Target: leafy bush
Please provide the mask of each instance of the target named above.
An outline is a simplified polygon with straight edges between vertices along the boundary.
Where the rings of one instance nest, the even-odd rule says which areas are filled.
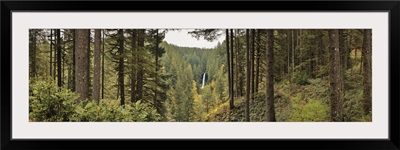
[[[362,103],[363,97],[363,93],[362,89],[352,89],[344,96],[343,109],[343,113],[344,121],[348,121],[351,122],[356,121],[354,122],[365,121],[371,121],[371,114],[370,114],[366,116],[364,115],[363,106],[363,101]]]
[[[363,80],[363,76],[357,73],[353,73],[353,70],[347,70],[345,74],[345,78],[348,79],[344,81],[346,90],[346,92],[344,96],[343,109],[343,113],[344,121],[351,122],[364,122],[368,121],[368,122],[372,121],[372,114],[370,113],[366,115],[364,114],[363,109],[363,86],[362,82],[358,82]]]
[[[310,78],[308,74],[304,71],[297,71],[299,72],[295,72],[293,78],[293,82],[298,84],[301,85],[307,85],[311,83],[307,80]]]
[[[328,81],[320,78],[316,78],[316,79],[309,79],[310,85],[304,87],[304,88],[306,95],[304,96],[308,97],[322,100],[323,101],[327,104],[328,104],[328,102],[330,94],[330,86]]]
[[[245,104],[245,99],[242,97],[235,99],[234,103],[235,109],[231,110],[229,108],[229,103],[228,101],[218,106],[207,114],[205,116],[203,120],[211,122],[231,121],[232,122],[245,122],[246,120],[245,113],[246,109]],[[258,93],[254,93],[254,99],[250,101],[250,115],[249,115],[251,122],[259,122],[266,121],[265,112],[266,111],[265,94],[264,92],[256,92]]]
[[[289,121],[296,122],[320,122],[329,121],[329,108],[326,104],[319,100],[317,100],[310,98],[304,99],[299,93],[295,98],[291,100],[292,109],[293,109],[292,113],[290,115]]]
[[[30,84],[29,108],[29,117],[31,121],[52,122],[69,121],[69,117],[73,114],[73,111],[75,106],[75,102],[78,97],[76,94],[67,89],[63,88],[59,88],[53,80],[49,79],[50,80],[39,80]]]
[[[345,80],[344,79],[344,84],[345,90],[359,89],[363,89],[363,82],[360,81],[363,81],[363,76],[357,72],[354,72],[354,70],[346,70],[344,78]]]
[[[120,106],[120,102],[116,100],[101,100],[98,105],[95,101],[85,100],[81,102],[77,102],[78,95],[66,88],[59,88],[51,78],[47,80],[39,80],[30,82],[29,111],[29,120],[37,122],[67,122],[67,121],[84,122],[142,122],[161,121],[162,117],[158,114],[156,109],[145,103],[138,102],[131,104],[127,104],[123,106]]]
[[[308,79],[309,85],[291,84],[287,81],[282,82],[275,85],[275,112],[277,122],[283,121],[296,122],[330,122],[330,86],[328,77],[324,77],[322,78]],[[345,88],[343,107],[343,113],[344,121],[349,122],[353,121],[360,122],[372,122],[372,117],[371,113],[365,115],[363,112],[363,103],[362,101],[363,85],[359,82],[363,80],[361,75],[351,75],[352,71],[347,71],[344,82],[345,82]],[[231,110],[225,105],[219,105],[217,111],[209,113],[206,117],[206,121],[245,121],[245,101],[244,97],[235,98],[235,109]],[[254,94],[254,99],[250,101],[250,118],[252,122],[261,121],[265,121],[265,92],[260,92]]]
[[[132,105],[128,105],[120,106],[120,102],[115,100],[108,100],[104,99],[99,102],[98,106],[95,101],[84,102],[79,105],[75,109],[75,114],[71,117],[71,121],[88,122],[142,122],[161,121],[161,115],[157,113],[156,109],[153,108],[146,104],[139,101]]]

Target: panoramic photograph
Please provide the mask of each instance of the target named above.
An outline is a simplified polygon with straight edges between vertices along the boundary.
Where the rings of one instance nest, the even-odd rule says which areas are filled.
[[[29,122],[372,122],[372,29],[163,29],[125,29],[29,29]]]

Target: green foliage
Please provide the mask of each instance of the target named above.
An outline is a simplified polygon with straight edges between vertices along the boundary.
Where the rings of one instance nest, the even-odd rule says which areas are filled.
[[[322,100],[314,100],[316,99],[302,97],[299,93],[295,98],[291,100],[291,103],[293,111],[291,112],[290,117],[287,121],[296,122],[322,122],[329,121],[329,106],[321,101]]]
[[[75,102],[78,97],[76,94],[65,88],[60,88],[56,85],[55,80],[49,79],[47,80],[39,80],[30,84],[29,108],[29,112],[30,120],[33,121],[48,122],[52,122],[69,121],[69,116],[73,115],[73,111],[75,106]]]
[[[192,114],[190,120],[197,121],[201,121],[201,120],[203,113],[202,109],[201,96],[198,94],[197,89],[196,83],[194,80],[192,83],[192,89],[191,93],[193,96],[193,109]]]
[[[228,82],[226,46],[225,42],[220,43],[213,49],[180,47],[163,42],[166,30],[143,29],[144,46],[133,49],[132,45],[134,41],[132,29],[125,29],[124,48],[126,52],[122,55],[117,54],[118,38],[114,29],[105,30],[105,63],[104,70],[105,76],[104,99],[97,103],[89,100],[77,101],[77,95],[68,89],[72,89],[73,53],[73,29],[67,29],[61,30],[63,37],[61,42],[63,57],[63,87],[59,89],[53,79],[44,80],[39,78],[47,77],[52,78],[49,73],[50,62],[49,53],[50,46],[47,36],[51,30],[30,30],[30,75],[29,120],[34,121],[81,121],[85,122],[96,121],[114,122],[145,121],[245,121],[245,101],[243,97],[235,97],[235,108],[230,111],[228,100]],[[330,42],[327,30],[303,30],[294,34],[292,39],[291,30],[277,29],[274,33],[274,53],[275,109],[277,121],[329,121],[329,99],[330,93],[329,76],[330,72],[329,59],[330,54],[329,50]],[[344,121],[372,121],[372,114],[364,115],[362,109],[363,87],[361,69],[361,51],[363,35],[361,30],[348,30],[347,47],[350,52],[349,69],[344,71],[344,90],[343,113]],[[260,38],[261,53],[255,57],[260,59],[259,77],[259,92],[254,94],[254,99],[250,100],[250,121],[265,121],[265,78],[266,72],[265,61],[266,33],[261,29]],[[235,65],[235,85],[240,85],[243,93],[245,82],[245,56],[246,47],[244,30],[235,30]],[[125,89],[126,105],[121,107],[117,97],[117,73],[118,69],[116,64],[120,57],[124,57],[125,65]],[[137,82],[138,68],[145,68],[143,72],[143,98],[132,104],[130,100],[131,82]],[[214,29],[192,31],[194,37],[212,40],[223,34],[224,30]],[[89,83],[93,83],[93,65],[89,67]],[[204,72],[208,77],[204,88],[200,88]],[[292,61],[296,61],[294,74],[292,70]],[[94,53],[90,52],[90,65]],[[93,51],[94,45],[92,39],[90,46]],[[136,43],[142,38],[136,37]],[[156,90],[158,97],[153,97]]]
[[[220,104],[224,103],[226,101],[227,89],[227,78],[226,65],[224,65],[226,56],[225,51],[222,45],[217,46],[215,49],[203,49],[199,48],[179,47],[165,42],[160,45],[164,47],[166,52],[162,59],[167,74],[171,75],[167,83],[171,85],[167,93],[167,100],[164,104],[167,110],[166,117],[169,121],[201,121],[203,117],[202,115],[213,109]],[[199,83],[202,83],[202,78],[204,73],[207,73],[208,78],[205,83],[205,87],[201,88]]]
[[[64,122],[68,121],[85,122],[142,122],[161,121],[162,118],[155,108],[146,103],[142,103],[139,101],[133,104],[127,104],[123,106],[120,106],[120,102],[116,100],[110,100],[102,99],[98,105],[95,101],[85,100],[81,102],[77,102],[78,95],[65,88],[59,88],[53,80],[49,79],[50,80],[43,80],[33,81],[30,85],[30,98],[29,96],[30,107],[29,120],[36,122]]]
[[[212,109],[210,109],[209,113],[206,114],[203,118],[204,121],[209,122],[229,121],[232,121],[230,117],[231,115],[229,108],[229,103],[227,102],[224,103]]]
[[[141,103],[141,100],[131,105],[120,106],[120,102],[115,100],[108,100],[104,99],[100,101],[98,106],[95,101],[84,102],[79,105],[75,109],[75,114],[71,117],[71,121],[86,122],[146,122],[161,121],[161,116],[156,112],[158,111],[145,103]]]
[[[371,121],[372,119],[372,114],[364,115],[363,108],[363,87],[362,83],[357,81],[362,81],[362,76],[356,73],[353,73],[351,68],[351,70],[347,70],[345,74],[345,78],[348,80],[345,80],[344,85],[347,92],[345,93],[344,98],[343,109],[343,113],[344,121],[351,122],[356,122]]]
[[[212,91],[212,87],[211,85],[213,84],[208,85],[204,86],[204,87],[201,91],[201,96],[203,108],[203,112],[208,113],[210,112],[211,108],[215,107],[215,102],[213,98]]]
[[[257,92],[259,93],[254,93],[253,97],[254,97],[250,104],[250,120],[259,121],[266,121],[266,96],[264,92]]]
[[[220,105],[217,106],[213,109],[206,115],[205,116],[204,120],[210,122],[226,121],[237,122],[245,122],[245,100],[242,96],[241,98],[235,99],[235,109],[231,110],[229,110],[229,101],[225,102]],[[250,107],[250,120],[253,122],[259,122],[264,121],[266,120],[265,115],[266,108],[265,103],[265,93],[263,92],[259,92],[254,94],[254,98],[255,99],[251,100]]]
[[[310,78],[306,71],[297,71],[299,72],[295,72],[293,78],[293,82],[300,85],[306,85],[310,84],[309,79]]]
[[[291,84],[286,81],[275,84],[275,106],[276,118],[278,122],[283,122],[287,121],[296,122],[323,122],[330,121],[329,94],[329,89],[330,87],[327,79],[318,78],[314,79],[310,79],[308,85]],[[243,97],[235,98],[235,109],[231,111],[227,102],[221,104],[210,110],[209,114],[206,114],[204,120],[212,122],[220,121],[245,122],[245,101]],[[250,101],[250,118],[251,122],[258,122],[265,121],[265,114],[266,110],[265,103],[265,92],[259,92],[254,94],[254,99]],[[358,114],[358,116],[354,116],[353,121],[371,121],[371,115],[363,115],[359,112],[354,112],[354,114]],[[346,93],[347,96],[356,96],[355,93]],[[351,111],[362,111],[361,103],[358,109]],[[353,99],[361,100],[361,97],[356,97]],[[344,105],[344,113],[346,113],[346,105]],[[362,88],[355,88],[358,89]]]
[[[328,104],[328,100],[330,95],[329,90],[330,86],[327,80],[325,79],[317,78],[315,79],[311,79],[309,80],[310,84],[304,87],[304,92],[307,97],[318,99],[322,100],[323,102]]]
[[[218,105],[228,100],[228,88],[225,87],[228,87],[228,77],[226,72],[224,72],[225,65],[221,65],[220,69],[218,71],[215,76],[217,78],[210,83],[211,87],[214,99],[215,99],[216,105]]]
[[[171,78],[168,82],[171,86],[167,93],[166,93],[168,97],[165,105],[167,111],[167,118],[177,121],[191,121],[194,117],[193,109],[194,103],[194,97],[192,93],[192,85],[194,76],[191,65],[183,60],[181,55],[177,55],[177,51],[175,48],[166,46],[167,56],[171,57],[169,62],[164,62],[169,64],[170,68],[166,69],[168,74],[172,74]]]
[[[357,90],[357,89],[355,90],[349,90],[349,92],[344,96],[343,111],[343,116],[345,121],[357,121],[361,118],[365,116],[362,115],[364,114],[363,109],[362,97],[363,93],[361,89]]]

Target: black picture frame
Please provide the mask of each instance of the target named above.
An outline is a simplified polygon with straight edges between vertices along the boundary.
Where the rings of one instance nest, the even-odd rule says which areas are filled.
[[[1,129],[0,133],[1,137],[1,149],[132,149],[136,148],[147,149],[248,149],[260,148],[261,149],[400,149],[399,101],[398,86],[400,82],[398,78],[399,74],[394,67],[398,64],[399,38],[400,1],[247,1],[146,1],[89,1],[85,2],[81,1],[1,1],[1,87]],[[19,140],[11,138],[11,131],[12,127],[11,120],[11,103],[12,99],[11,90],[12,85],[11,60],[13,53],[11,49],[11,20],[12,22],[11,13],[17,11],[33,12],[42,11],[65,11],[72,12],[77,11],[92,12],[120,12],[129,11],[158,12],[162,11],[175,12],[206,12],[210,11],[219,12],[255,12],[260,11],[271,12],[311,12],[315,11],[334,12],[389,12],[389,107],[389,139],[382,140],[374,139],[314,139],[310,140],[302,139],[283,139],[265,140],[239,139],[235,140],[221,139],[185,139],[167,140],[163,139],[117,140],[108,139],[101,140],[89,139],[63,140],[59,139],[49,140]],[[191,147],[184,147],[189,144]]]

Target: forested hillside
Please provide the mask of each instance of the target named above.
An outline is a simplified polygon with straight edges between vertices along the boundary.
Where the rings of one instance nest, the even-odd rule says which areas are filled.
[[[168,122],[225,122],[248,121],[254,122],[267,121],[305,122],[314,121],[372,121],[372,115],[372,66],[372,34],[370,29],[267,29],[198,29],[189,31],[183,30],[195,38],[213,41],[222,36],[226,39],[213,48],[182,47],[165,42],[165,35],[178,29],[30,29],[29,34],[29,121],[52,122],[56,121],[137,122],[163,121]]]

